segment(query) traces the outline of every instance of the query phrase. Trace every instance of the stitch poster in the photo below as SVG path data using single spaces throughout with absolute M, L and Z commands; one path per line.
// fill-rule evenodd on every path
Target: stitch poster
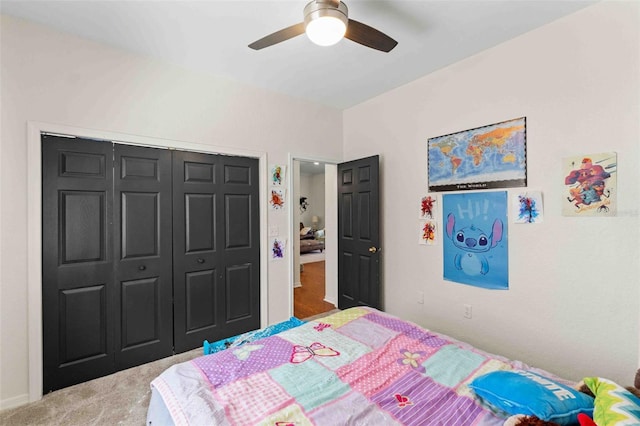
M 568 158 L 563 159 L 563 173 L 565 188 L 563 196 L 563 208 L 562 212 L 564 216 L 616 216 L 617 184 L 616 180 L 617 162 L 617 153 L 611 153 L 594 154 Z
M 449 194 L 443 196 L 443 244 L 444 280 L 490 289 L 508 289 L 508 240 L 507 223 L 508 200 L 506 191 L 492 192 Z

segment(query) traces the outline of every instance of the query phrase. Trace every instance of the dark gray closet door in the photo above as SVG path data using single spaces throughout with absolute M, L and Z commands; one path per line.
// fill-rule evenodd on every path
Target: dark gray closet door
M 191 153 L 115 144 L 109 142 L 51 136 L 42 136 L 43 174 L 43 345 L 44 393 L 102 376 L 127 368 L 201 346 L 204 339 L 214 341 L 260 327 L 258 159 Z
M 43 258 L 42 262 L 43 332 L 43 393 L 108 374 L 113 371 L 114 356 L 112 312 L 114 292 L 111 220 L 112 214 L 112 143 L 42 135 L 42 181 L 43 195 L 42 236 Z
M 170 150 L 115 144 L 114 208 L 115 284 L 114 288 L 116 364 L 116 371 L 172 355 L 173 351 L 172 296 L 172 229 L 171 154 Z
M 260 327 L 259 234 L 258 160 L 246 158 L 182 152 L 175 151 L 173 155 L 174 305 L 174 340 L 177 353 L 201 346 L 204 340 L 215 341 Z

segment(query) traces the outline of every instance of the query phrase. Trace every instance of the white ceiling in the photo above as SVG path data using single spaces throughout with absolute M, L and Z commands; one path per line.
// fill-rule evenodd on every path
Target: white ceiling
M 324 174 L 325 163 L 319 162 L 314 162 L 299 160 L 300 168 L 300 173 L 313 175 L 318 174 Z
M 256 1 L 234 0 L 169 1 L 111 0 L 58 1 L 0 0 L 1 13 L 46 24 L 62 31 L 190 68 L 228 77 L 246 83 L 340 109 L 348 108 L 450 64 L 564 16 L 596 2 L 596 0 L 430 0 L 417 1 L 397 0 L 346 0 L 351 18 L 376 28 L 397 40 L 399 45 L 389 53 L 383 53 L 344 39 L 332 48 L 315 46 L 303 35 L 259 51 L 248 49 L 248 44 L 268 34 L 302 21 L 302 12 L 307 0 L 286 1 L 260 0 Z

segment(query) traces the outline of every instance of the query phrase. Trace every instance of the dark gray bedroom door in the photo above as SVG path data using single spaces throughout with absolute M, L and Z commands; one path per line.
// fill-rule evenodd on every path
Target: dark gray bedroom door
M 258 159 L 183 152 L 174 152 L 173 162 L 174 236 L 174 308 L 175 316 L 174 335 L 176 352 L 181 352 L 201 346 L 205 339 L 211 342 L 260 327 L 259 226 Z
M 339 164 L 338 165 L 338 308 L 343 309 L 363 305 L 381 309 L 380 270 L 379 196 L 379 156 L 370 157 Z
M 112 221 L 113 199 L 112 185 L 113 175 L 113 146 L 106 143 L 43 135 L 42 140 L 42 160 L 43 214 L 42 218 L 43 336 L 43 393 L 102 376 L 113 372 L 114 351 L 113 316 L 114 306 L 113 273 L 114 269 Z

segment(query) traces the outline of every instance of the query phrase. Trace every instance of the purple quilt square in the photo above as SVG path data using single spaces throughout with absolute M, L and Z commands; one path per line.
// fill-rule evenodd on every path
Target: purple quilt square
M 387 328 L 398 332 L 405 333 L 414 327 L 414 326 L 404 321 L 384 315 L 376 313 L 370 313 L 363 317 L 370 321 L 381 325 Z
M 337 331 L 374 349 L 378 349 L 398 335 L 398 332 L 370 321 L 364 318 L 359 318 L 339 328 Z
M 315 425 L 343 425 L 347 424 L 356 425 L 380 425 L 389 426 L 397 424 L 388 414 L 360 393 L 352 391 L 345 395 L 323 405 L 315 410 L 311 411 L 310 416 Z
M 381 325 L 389 329 L 403 333 L 407 337 L 417 340 L 423 344 L 434 348 L 438 348 L 450 342 L 430 332 L 426 331 L 415 325 L 406 322 L 402 320 L 374 313 L 375 314 L 369 314 L 364 317 L 368 320 Z
M 407 336 L 416 340 L 423 344 L 432 348 L 439 348 L 450 343 L 450 342 L 430 332 L 421 329 L 416 327 L 406 333 Z
M 379 405 L 381 409 L 387 411 L 393 418 L 406 425 L 416 425 L 463 426 L 473 424 L 482 414 L 482 410 L 470 397 L 460 396 L 450 389 L 438 384 L 431 379 L 414 371 L 410 371 L 373 396 L 371 400 Z
M 247 377 L 253 374 L 268 370 L 289 362 L 292 351 L 292 344 L 276 336 L 268 337 L 238 347 L 232 348 L 210 355 L 198 358 L 193 361 L 196 366 L 200 368 L 214 388 L 221 386 L 238 379 Z

